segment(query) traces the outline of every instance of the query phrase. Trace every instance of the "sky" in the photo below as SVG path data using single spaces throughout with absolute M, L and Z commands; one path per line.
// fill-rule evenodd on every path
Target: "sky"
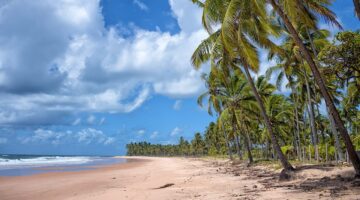
M 206 66 L 197 71 L 191 67 L 190 57 L 194 49 L 207 35 L 201 26 L 201 10 L 187 0 L 59 0 L 0 0 L 0 153 L 75 155 L 125 155 L 125 144 L 132 142 L 147 141 L 154 143 L 169 144 L 176 143 L 181 135 L 190 140 L 195 132 L 203 132 L 205 128 L 214 118 L 208 115 L 206 109 L 197 106 L 196 98 L 206 89 L 199 76 L 208 70 Z M 345 29 L 355 30 L 360 28 L 359 22 L 353 15 L 352 0 L 337 0 L 332 7 Z M 264 55 L 261 73 L 271 64 Z M 321 27 L 330 27 L 322 22 Z M 333 32 L 338 31 L 330 26 Z

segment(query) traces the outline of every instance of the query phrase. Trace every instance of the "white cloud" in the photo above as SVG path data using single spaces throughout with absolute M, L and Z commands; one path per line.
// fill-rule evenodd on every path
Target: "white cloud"
M 67 132 L 57 132 L 50 130 L 38 129 L 36 130 L 35 130 L 33 135 L 29 137 L 23 137 L 19 138 L 21 142 L 21 143 L 25 144 L 30 143 L 50 143 L 56 145 L 60 143 L 62 139 L 68 135 L 71 135 L 72 133 L 71 131 Z
M 170 0 L 171 9 L 182 31 L 173 35 L 167 32 L 150 31 L 135 27 L 131 37 L 123 37 L 119 32 L 117 27 L 105 28 L 99 0 L 80 0 L 76 1 L 60 0 L 28 1 L 14 0 L 5 2 L 0 8 L 0 45 L 0 91 L 0 124 L 31 124 L 44 125 L 58 123 L 64 123 L 73 124 L 76 120 L 68 120 L 73 113 L 84 112 L 107 112 L 111 113 L 130 112 L 138 108 L 154 93 L 174 97 L 195 96 L 205 88 L 199 77 L 203 70 L 195 71 L 190 65 L 190 57 L 193 50 L 207 35 L 201 28 L 201 10 L 187 0 Z
M 66 144 L 70 142 L 76 142 L 82 144 L 93 144 L 108 145 L 113 143 L 116 141 L 115 138 L 108 136 L 100 130 L 89 128 L 83 129 L 77 132 L 69 131 L 59 131 L 59 132 L 51 130 L 39 129 L 35 130 L 31 136 L 25 137 L 18 137 L 19 141 L 24 144 L 33 143 L 46 143 L 55 145 Z
M 171 132 L 170 134 L 171 136 L 175 136 L 182 132 L 182 129 L 178 128 L 180 127 L 175 127 Z
M 187 32 L 195 32 L 201 29 L 201 25 L 202 11 L 195 5 L 190 2 L 192 1 L 186 0 L 169 0 L 170 5 L 174 16 L 175 16 L 182 31 Z
M 86 128 L 88 129 L 84 129 L 75 134 L 75 136 L 78 140 L 79 143 L 83 143 L 87 144 L 94 143 L 106 145 L 112 144 L 115 140 L 114 138 L 106 136 L 101 130 L 91 129 L 93 128 Z
M 149 9 L 147 5 L 141 1 L 139 0 L 133 0 L 133 3 L 138 6 L 141 10 L 147 11 Z
M 180 100 L 176 100 L 173 106 L 173 109 L 176 110 L 180 110 L 180 109 L 182 105 L 182 101 Z

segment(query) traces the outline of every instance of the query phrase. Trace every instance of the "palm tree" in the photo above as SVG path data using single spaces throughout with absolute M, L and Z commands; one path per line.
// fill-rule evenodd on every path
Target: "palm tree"
M 201 43 L 198 48 L 194 53 L 192 58 L 194 66 L 197 67 L 202 63 L 216 56 L 218 50 L 222 50 L 222 54 L 216 59 L 223 59 L 222 62 L 230 63 L 231 67 L 242 67 L 247 78 L 256 100 L 259 105 L 262 117 L 270 135 L 274 150 L 276 151 L 284 169 L 289 170 L 294 169 L 282 152 L 272 126 L 264 108 L 264 104 L 257 91 L 250 73 L 249 68 L 256 72 L 259 67 L 259 60 L 256 48 L 252 43 L 253 41 L 263 47 L 268 48 L 272 52 L 278 52 L 279 50 L 275 44 L 268 39 L 268 32 L 275 34 L 277 33 L 276 26 L 270 23 L 266 15 L 266 11 L 265 4 L 260 2 L 235 0 L 227 1 L 211 0 L 207 0 L 204 4 L 200 5 L 203 9 L 203 20 L 204 28 L 211 34 L 208 39 Z M 218 32 L 213 33 L 212 24 L 221 23 L 222 25 Z M 218 42 L 211 47 L 203 48 L 211 42 Z M 216 34 L 220 34 L 215 41 L 213 37 Z M 239 13 L 237 9 L 245 7 Z M 209 53 L 206 55 L 197 55 L 200 53 Z M 252 42 L 246 37 L 251 36 Z M 249 16 L 260 16 L 256 18 L 252 18 Z M 200 47 L 204 50 L 199 51 Z M 195 61 L 199 58 L 201 61 Z
M 221 147 L 223 143 L 223 136 L 219 134 L 219 132 L 217 128 L 217 126 L 214 122 L 210 122 L 208 127 L 206 128 L 204 136 L 206 145 L 208 150 L 208 155 L 212 156 L 214 155 L 218 155 L 222 153 L 221 151 Z
M 308 110 L 312 133 L 312 138 L 316 139 L 315 115 L 313 110 L 315 99 L 314 97 L 315 93 L 315 87 L 311 85 L 311 88 L 310 85 L 309 76 L 305 69 L 299 71 L 298 68 L 305 68 L 306 66 L 301 63 L 301 57 L 299 54 L 298 49 L 292 39 L 288 37 L 281 46 L 286 52 L 285 57 L 280 56 L 280 60 L 278 65 L 272 67 L 267 70 L 267 76 L 269 77 L 274 72 L 281 71 L 278 75 L 277 81 L 277 85 L 280 86 L 284 76 L 288 79 L 293 95 L 295 90 L 294 85 L 294 80 L 299 83 L 302 82 L 305 86 L 305 95 L 302 96 L 307 96 L 308 106 Z M 300 32 L 301 36 L 304 40 L 306 47 L 315 55 L 322 50 L 325 46 L 329 44 L 327 38 L 329 35 L 329 31 L 325 30 L 310 30 L 306 27 L 302 27 Z M 338 156 L 342 161 L 342 156 L 340 144 L 335 124 L 333 120 L 332 116 L 329 112 L 330 123 L 335 140 L 335 145 Z M 334 98 L 334 102 L 337 103 L 337 99 L 335 98 L 338 94 L 337 93 L 337 89 L 332 82 L 333 79 L 327 76 L 327 88 Z M 318 155 L 317 149 L 319 148 L 315 147 L 316 155 Z M 295 112 L 297 112 L 297 106 L 295 106 Z M 317 140 L 314 145 L 316 146 Z M 309 107 L 313 109 L 309 110 Z
M 191 142 L 191 146 L 193 151 L 193 155 L 200 156 L 204 155 L 205 151 L 205 143 L 200 133 L 198 132 L 196 133 L 195 134 L 193 140 Z
M 274 128 L 282 139 L 284 141 L 290 140 L 291 142 L 291 133 L 290 135 L 291 128 L 289 128 L 291 123 L 290 122 L 294 114 L 290 102 L 285 99 L 283 95 L 274 94 L 265 99 L 265 105 L 267 112 L 271 121 L 271 123 L 275 125 Z
M 208 111 L 209 115 L 213 116 L 213 110 L 212 112 L 213 108 L 219 117 L 220 116 L 222 112 L 221 104 L 222 104 L 220 100 L 217 97 L 218 93 L 217 88 L 218 83 L 216 81 L 215 77 L 216 75 L 214 74 L 215 68 L 209 76 L 205 74 L 202 75 L 202 78 L 205 82 L 205 84 L 208 90 L 199 96 L 197 102 L 200 107 L 203 107 L 203 102 L 205 97 L 208 97 Z M 222 129 L 225 140 L 227 147 L 230 160 L 233 160 L 232 151 L 231 152 L 231 147 L 226 130 L 223 123 L 218 123 L 221 125 L 220 129 Z M 201 59 L 193 59 L 196 60 L 196 61 Z M 208 41 L 204 41 L 205 44 Z M 201 47 L 197 49 L 201 50 Z M 206 49 L 207 46 L 204 45 Z
M 248 130 L 246 124 L 250 117 L 252 115 L 256 114 L 256 106 L 252 103 L 254 103 L 254 97 L 250 93 L 250 89 L 247 84 L 247 82 L 241 73 L 235 71 L 229 75 L 231 76 L 222 76 L 221 78 L 224 82 L 224 87 L 219 88 L 219 97 L 224 104 L 225 109 L 224 111 L 228 112 L 228 117 L 229 115 L 233 125 L 233 129 L 234 133 L 238 132 L 243 136 L 246 149 L 248 153 L 249 163 L 253 162 L 251 151 L 251 143 Z M 235 135 L 236 141 L 241 135 Z
M 325 7 L 325 3 L 329 4 L 329 2 L 325 0 L 320 1 L 323 3 L 316 1 L 299 0 L 297 3 L 291 5 L 286 3 L 291 2 L 284 0 L 280 1 L 270 0 L 266 0 L 273 8 L 275 12 L 279 15 L 294 41 L 299 48 L 301 52 L 303 57 L 306 61 L 310 68 L 314 77 L 314 79 L 318 86 L 328 108 L 330 112 L 334 119 L 336 125 L 344 141 L 351 161 L 355 170 L 357 177 L 360 177 L 360 158 L 358 157 L 350 138 L 338 111 L 334 104 L 333 99 L 329 93 L 326 87 L 325 82 L 309 50 L 305 46 L 296 29 L 292 23 L 292 21 L 296 23 L 295 17 L 290 17 L 296 13 L 296 16 L 303 16 L 300 18 L 306 18 L 300 20 L 305 21 L 310 23 L 310 25 L 315 22 L 310 18 L 314 16 L 311 16 L 310 10 L 315 13 L 319 14 L 335 24 L 339 25 L 335 19 L 335 15 L 329 10 Z M 284 12 L 284 10 L 280 3 L 287 6 L 287 8 Z

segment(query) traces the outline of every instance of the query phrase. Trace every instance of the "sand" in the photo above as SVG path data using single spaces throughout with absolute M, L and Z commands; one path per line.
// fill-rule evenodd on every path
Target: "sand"
M 96 200 L 101 199 L 110 200 L 114 199 L 119 200 L 128 199 L 139 200 L 146 199 L 150 200 L 173 199 L 280 199 L 360 199 L 360 181 L 352 180 L 353 172 L 352 167 L 314 166 L 305 166 L 293 174 L 290 181 L 278 181 L 279 170 L 272 170 L 268 167 L 261 166 L 247 167 L 243 164 L 235 165 L 226 160 L 179 158 L 150 158 L 138 157 L 136 161 L 124 164 L 119 164 L 78 172 L 56 172 L 17 177 L 0 177 L 0 200 L 22 199 L 31 200 L 55 200 L 59 199 L 74 200 L 84 199 L 89 200 Z

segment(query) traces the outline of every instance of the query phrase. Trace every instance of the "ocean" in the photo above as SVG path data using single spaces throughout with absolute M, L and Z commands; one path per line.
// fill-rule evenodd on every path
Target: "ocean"
M 20 176 L 51 172 L 76 171 L 94 169 L 94 167 L 99 166 L 108 165 L 118 163 L 122 163 L 126 162 L 126 159 L 118 158 L 110 156 L 77 156 L 43 155 L 31 155 L 9 154 L 0 154 L 0 176 Z

